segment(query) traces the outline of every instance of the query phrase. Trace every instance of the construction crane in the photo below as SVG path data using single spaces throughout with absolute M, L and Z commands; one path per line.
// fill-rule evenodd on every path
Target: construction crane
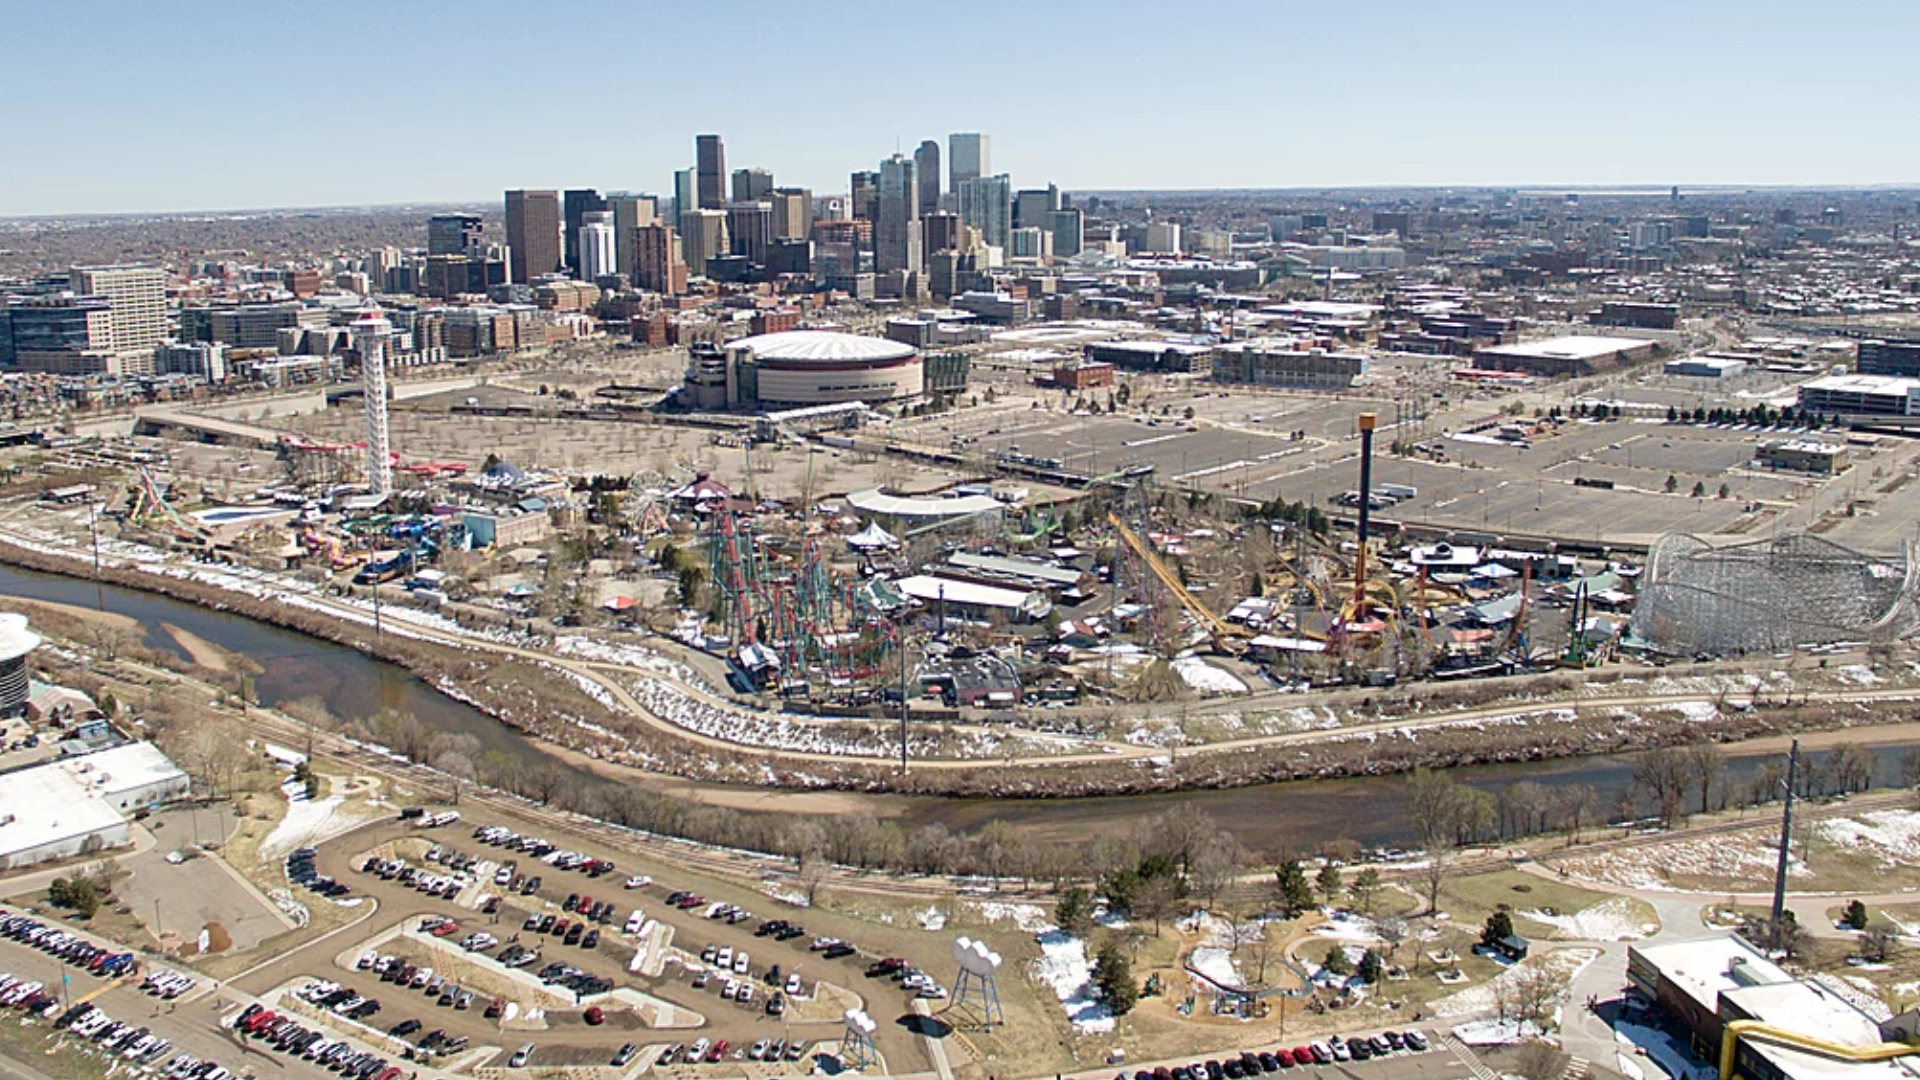
M 1253 636 L 1247 628 L 1226 621 L 1210 610 L 1189 592 L 1148 543 L 1122 522 L 1116 515 L 1109 513 L 1107 519 L 1128 548 L 1134 552 L 1168 591 L 1206 630 L 1216 647 L 1235 653 L 1244 649 L 1244 640 Z

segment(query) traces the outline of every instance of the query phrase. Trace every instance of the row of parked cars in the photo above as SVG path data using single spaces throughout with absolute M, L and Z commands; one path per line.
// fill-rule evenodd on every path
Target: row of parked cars
M 473 837 L 485 843 L 512 851 L 525 853 L 560 869 L 583 872 L 594 879 L 611 873 L 617 868 L 614 862 L 563 849 L 542 838 L 526 837 L 500 826 L 484 826 L 474 829 Z
M 157 1062 L 174 1048 L 171 1042 L 146 1028 L 114 1020 L 106 1013 L 90 1003 L 82 1003 L 69 1008 L 54 1021 L 56 1027 L 65 1029 L 74 1036 L 92 1041 L 106 1052 L 137 1064 L 151 1064 Z M 187 1055 L 180 1055 L 167 1067 L 168 1075 L 174 1075 L 171 1070 Z M 203 1073 L 182 1075 L 211 1076 L 216 1066 L 206 1063 L 209 1067 Z
M 366 997 L 336 983 L 324 981 L 315 981 L 301 990 L 298 995 L 316 1007 L 324 1008 L 349 1019 L 364 1020 L 378 1013 L 381 1009 L 381 1002 L 377 999 Z
M 103 978 L 112 978 L 132 973 L 138 964 L 133 954 L 106 949 L 61 928 L 44 924 L 28 916 L 0 911 L 0 936 L 31 945 L 71 966 Z
M 317 853 L 314 847 L 303 847 L 294 850 L 287 856 L 286 869 L 290 880 L 322 896 L 337 899 L 347 896 L 352 891 L 349 886 L 317 871 L 315 864 Z
M 460 874 L 437 874 L 410 866 L 403 859 L 383 859 L 371 857 L 359 868 L 364 872 L 414 889 L 424 894 L 450 900 L 456 897 L 470 879 Z
M 1427 1050 L 1430 1044 L 1425 1034 L 1416 1029 L 1332 1038 L 1296 1047 L 1244 1053 L 1236 1057 L 1199 1061 L 1186 1065 L 1119 1073 L 1114 1080 L 1243 1080 L 1297 1067 L 1309 1067 L 1386 1057 L 1401 1053 L 1417 1053 Z
M 718 1063 L 727 1060 L 730 1054 L 736 1059 L 743 1058 L 767 1062 L 799 1062 L 805 1057 L 810 1043 L 804 1039 L 762 1039 L 749 1048 L 740 1051 L 725 1040 L 712 1041 L 702 1038 L 691 1044 L 675 1044 L 667 1048 L 656 1061 L 656 1065 Z
M 17 978 L 9 974 L 0 974 L 0 1006 L 15 1007 L 34 1015 L 44 1015 L 58 1006 L 58 998 L 39 981 Z
M 305 1026 L 291 1016 L 285 1016 L 256 1003 L 248 1005 L 235 1019 L 233 1030 L 257 1045 L 263 1045 L 291 1056 L 306 1059 L 352 1080 L 395 1080 L 404 1071 L 376 1052 L 359 1049 L 344 1039 L 330 1037 L 324 1032 Z M 310 987 L 301 994 L 311 993 L 314 988 Z

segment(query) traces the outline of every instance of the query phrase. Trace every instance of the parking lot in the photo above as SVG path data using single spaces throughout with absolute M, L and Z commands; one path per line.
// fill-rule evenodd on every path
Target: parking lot
M 837 1042 L 846 1008 L 860 1004 L 879 1017 L 905 1012 L 915 992 L 863 972 L 877 958 L 854 952 L 828 959 L 826 942 L 800 925 L 806 913 L 767 902 L 758 914 L 631 876 L 603 862 L 583 862 L 570 871 L 523 850 L 476 837 L 472 821 L 433 831 L 387 821 L 321 846 L 315 862 L 319 872 L 381 902 L 381 917 L 366 939 L 319 958 L 303 957 L 298 970 L 381 1002 L 380 1031 L 416 1020 L 409 1043 L 437 1031 L 470 1047 L 492 1046 L 507 1057 L 529 1042 L 533 1064 L 605 1064 L 629 1041 L 648 1047 L 681 1046 L 677 1067 L 701 1072 L 721 1042 L 720 1061 L 747 1068 L 754 1047 L 801 1045 L 807 1054 Z M 876 1038 L 891 1071 L 917 1071 L 928 1066 L 920 1039 L 897 1025 L 884 1025 Z M 406 884 L 393 863 L 452 885 L 452 900 Z M 402 989 L 388 957 L 414 967 Z M 698 1064 L 686 1058 L 699 1039 L 707 1040 Z M 410 985 L 425 968 L 433 969 L 421 986 Z

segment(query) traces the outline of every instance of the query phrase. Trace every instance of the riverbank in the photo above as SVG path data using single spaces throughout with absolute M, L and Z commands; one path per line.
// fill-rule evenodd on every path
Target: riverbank
M 1428 766 L 1449 768 L 1507 762 L 1539 762 L 1707 740 L 1732 744 L 1808 731 L 1844 731 L 1917 719 L 1916 691 L 1868 690 L 1797 704 L 1723 709 L 1711 701 L 1660 693 L 1652 686 L 1642 695 L 1423 714 L 1189 747 L 1095 747 L 1084 753 L 1003 761 L 918 761 L 904 777 L 883 759 L 813 753 L 799 754 L 698 736 L 612 699 L 605 663 L 586 664 L 488 640 L 456 641 L 390 617 L 386 634 L 331 610 L 320 587 L 296 604 L 174 573 L 112 563 L 104 566 L 105 581 L 297 631 L 388 661 L 516 731 L 538 738 L 554 760 L 608 764 L 687 782 L 737 785 L 741 791 L 782 789 L 1023 800 L 1215 790 L 1311 779 L 1382 776 Z M 47 550 L 0 541 L 0 561 L 72 576 L 90 567 Z M 732 792 L 697 801 L 744 808 L 761 800 Z M 637 690 L 649 677 L 633 668 L 618 668 Z

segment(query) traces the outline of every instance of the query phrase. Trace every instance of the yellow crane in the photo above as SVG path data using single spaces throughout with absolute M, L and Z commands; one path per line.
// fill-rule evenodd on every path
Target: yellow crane
M 1205 628 L 1217 647 L 1234 653 L 1245 648 L 1243 640 L 1254 635 L 1245 627 L 1227 622 L 1204 605 L 1185 588 L 1178 578 L 1162 561 L 1149 543 L 1136 534 L 1115 515 L 1109 512 L 1107 519 L 1125 544 L 1139 557 L 1182 606 Z

